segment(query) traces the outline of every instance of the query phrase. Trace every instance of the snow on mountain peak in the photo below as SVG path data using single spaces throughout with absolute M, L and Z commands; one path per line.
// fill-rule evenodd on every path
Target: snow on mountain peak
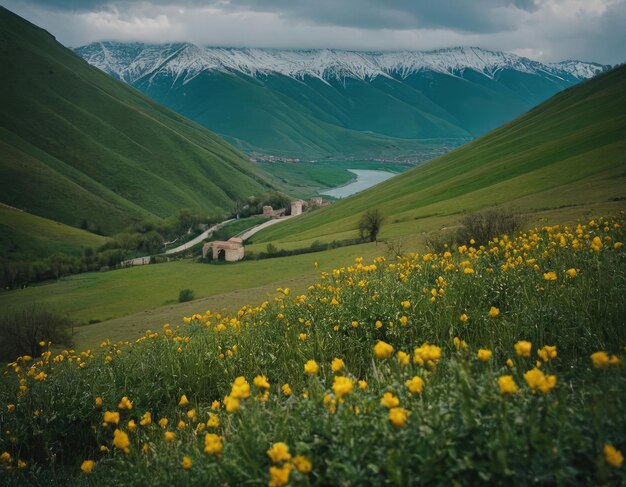
M 151 78 L 163 72 L 187 82 L 204 71 L 238 72 L 250 76 L 281 74 L 293 78 L 316 77 L 324 80 L 349 78 L 370 79 L 378 76 L 403 78 L 420 71 L 432 71 L 460 77 L 467 68 L 492 78 L 499 70 L 510 69 L 533 74 L 540 73 L 559 77 L 570 76 L 579 79 L 589 78 L 607 68 L 599 64 L 576 61 L 565 61 L 560 63 L 544 64 L 511 53 L 491 51 L 475 47 L 464 47 L 424 51 L 366 52 L 329 49 L 307 50 L 287 50 L 244 48 L 224 48 L 202 47 L 188 43 L 175 43 L 156 45 L 132 43 L 100 42 L 77 48 L 76 52 L 93 65 L 131 84 L 144 76 Z

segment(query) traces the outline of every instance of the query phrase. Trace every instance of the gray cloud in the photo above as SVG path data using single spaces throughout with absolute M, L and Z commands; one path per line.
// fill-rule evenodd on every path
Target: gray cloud
M 189 41 L 212 46 L 299 48 L 321 48 L 325 47 L 361 50 L 427 49 L 467 45 L 474 45 L 497 50 L 506 50 L 544 61 L 581 59 L 613 64 L 625 61 L 626 29 L 626 0 L 307 0 L 0 0 L 3 5 L 53 33 L 63 44 L 75 46 L 98 40 L 140 41 L 147 42 Z

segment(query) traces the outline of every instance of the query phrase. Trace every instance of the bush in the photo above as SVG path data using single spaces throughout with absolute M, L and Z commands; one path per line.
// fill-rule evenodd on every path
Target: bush
M 38 356 L 43 348 L 39 342 L 52 342 L 69 346 L 72 345 L 71 335 L 74 324 L 70 319 L 53 311 L 33 305 L 29 307 L 14 311 L 0 318 L 0 361 L 12 361 L 18 356 L 23 355 Z
M 460 222 L 462 226 L 457 233 L 456 238 L 458 242 L 465 243 L 474 238 L 476 245 L 486 245 L 492 239 L 497 236 L 507 235 L 511 236 L 521 230 L 524 222 L 522 216 L 516 211 L 512 209 L 496 208 L 479 213 L 470 214 L 464 217 Z
M 194 299 L 194 291 L 190 289 L 183 289 L 179 292 L 179 296 L 178 301 L 181 303 L 190 301 Z

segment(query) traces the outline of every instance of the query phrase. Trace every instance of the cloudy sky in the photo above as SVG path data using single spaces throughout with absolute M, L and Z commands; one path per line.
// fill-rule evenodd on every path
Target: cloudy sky
M 0 4 L 48 30 L 67 46 L 78 46 L 98 40 L 138 41 L 149 42 L 187 41 L 210 46 L 295 48 L 334 48 L 364 50 L 428 49 L 466 45 L 509 51 L 542 61 L 574 59 L 614 64 L 626 61 L 626 0 L 144 0 L 0 0 Z

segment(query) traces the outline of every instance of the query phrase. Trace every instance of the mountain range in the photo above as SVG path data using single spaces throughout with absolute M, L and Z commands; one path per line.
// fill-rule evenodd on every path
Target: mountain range
M 509 53 L 466 47 L 430 51 L 366 52 L 334 50 L 289 50 L 214 48 L 185 43 L 154 45 L 134 43 L 98 42 L 74 49 L 89 63 L 138 89 L 148 96 L 212 130 L 247 152 L 310 159 L 329 157 L 399 157 L 422 160 L 491 130 L 521 114 L 558 92 L 608 69 L 603 64 L 575 61 L 545 64 Z

